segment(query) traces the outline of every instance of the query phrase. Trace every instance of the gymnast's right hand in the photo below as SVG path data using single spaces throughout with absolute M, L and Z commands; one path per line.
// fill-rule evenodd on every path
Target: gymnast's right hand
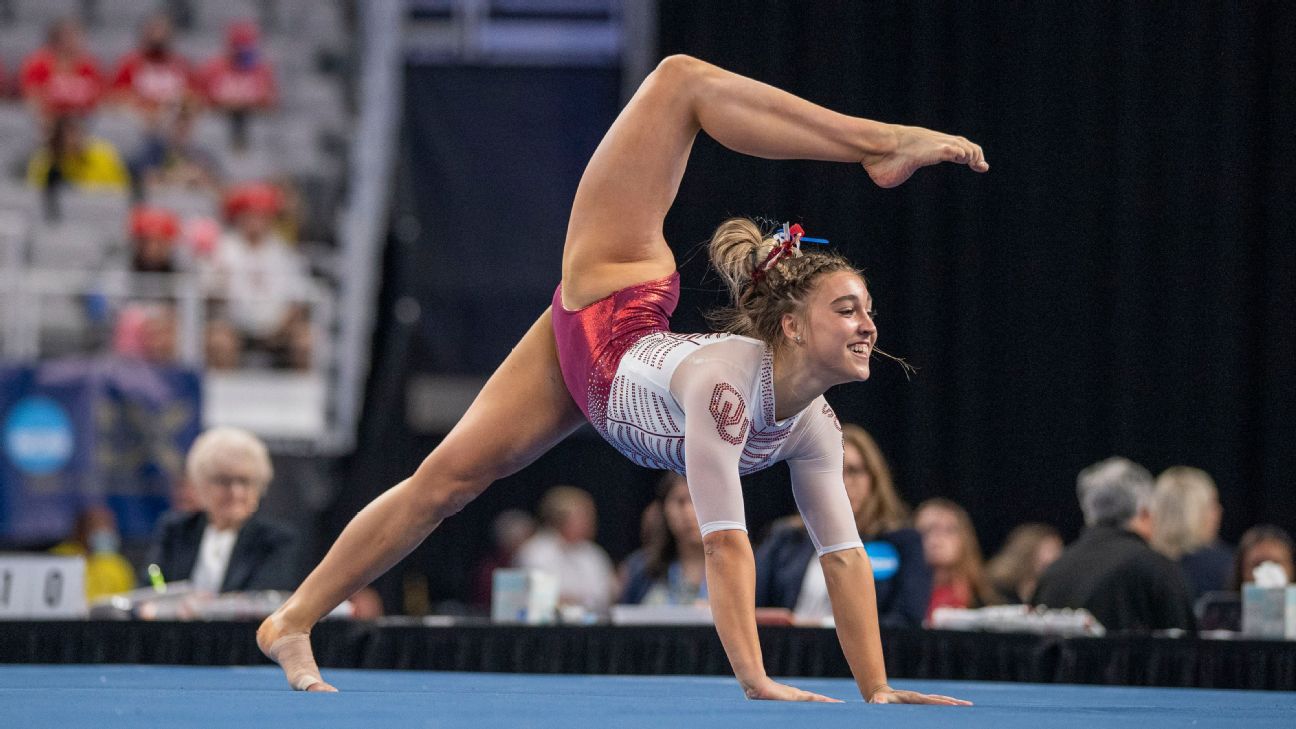
M 779 683 L 767 678 L 749 683 L 743 681 L 743 687 L 747 698 L 753 700 L 798 701 L 840 703 L 840 700 L 832 698 Z
M 904 182 L 919 168 L 944 162 L 964 164 L 976 172 L 987 172 L 989 167 L 981 147 L 960 136 L 949 135 L 923 128 L 899 125 L 887 125 L 893 141 L 882 150 L 867 156 L 860 162 L 876 185 L 885 188 L 896 187 Z

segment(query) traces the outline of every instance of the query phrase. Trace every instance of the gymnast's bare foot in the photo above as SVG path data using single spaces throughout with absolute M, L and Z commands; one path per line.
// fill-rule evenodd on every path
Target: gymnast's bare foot
M 985 159 L 981 147 L 962 137 L 945 134 L 922 128 L 890 124 L 890 130 L 894 135 L 894 144 L 885 152 L 867 157 L 861 163 L 876 185 L 885 188 L 896 187 L 904 182 L 919 168 L 944 162 L 964 164 L 976 172 L 988 172 L 989 166 Z
M 295 630 L 286 626 L 283 618 L 277 613 L 266 618 L 257 631 L 257 643 L 263 654 L 280 665 L 289 683 L 295 690 L 319 692 L 337 692 L 337 689 L 323 680 L 313 656 L 309 636 L 309 628 Z

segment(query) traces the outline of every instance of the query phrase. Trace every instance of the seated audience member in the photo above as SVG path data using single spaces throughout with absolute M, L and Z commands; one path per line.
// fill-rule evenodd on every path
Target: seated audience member
M 21 95 L 43 120 L 65 115 L 81 115 L 91 112 L 98 103 L 103 91 L 104 79 L 98 63 L 85 49 L 84 33 L 79 22 L 71 18 L 65 18 L 52 24 L 48 31 L 46 44 L 24 59 L 19 74 L 19 87 Z
M 219 187 L 220 168 L 215 155 L 193 142 L 193 128 L 197 112 L 193 104 L 182 104 L 168 124 L 146 131 L 141 145 L 130 158 L 130 172 L 135 183 L 137 197 L 143 197 L 147 192 L 167 188 L 216 193 Z
M 616 586 L 611 559 L 603 549 L 592 541 L 596 531 L 596 512 L 593 500 L 587 492 L 570 486 L 558 486 L 548 491 L 541 500 L 540 513 L 543 528 L 520 548 L 514 562 L 517 567 L 544 570 L 558 579 L 560 605 L 580 605 L 592 613 L 607 613 Z
M 1052 608 L 1083 608 L 1089 611 L 1110 632 L 1195 628 L 1190 590 L 1179 567 L 1149 546 L 1148 541 L 1154 532 L 1153 481 L 1146 469 L 1126 459 L 1115 456 L 1085 468 L 1077 478 L 1077 492 L 1087 528 L 1042 575 L 1031 603 Z
M 228 27 L 225 53 L 206 62 L 200 74 L 201 86 L 208 103 L 213 107 L 228 113 L 231 124 L 231 142 L 236 149 L 247 148 L 247 118 L 252 113 L 273 108 L 277 101 L 277 92 L 273 68 L 260 49 L 260 33 L 256 24 L 249 21 L 237 21 Z
M 213 316 L 212 330 L 208 334 L 209 363 L 216 367 L 227 361 L 240 362 L 240 352 L 249 350 L 266 355 L 272 365 L 303 369 L 309 367 L 312 344 L 308 313 L 304 300 L 310 280 L 307 260 L 273 231 L 274 219 L 281 206 L 281 197 L 277 189 L 267 184 L 255 183 L 237 187 L 228 194 L 225 213 L 233 226 L 220 240 L 206 268 L 208 294 L 225 302 L 224 316 Z M 223 352 L 211 357 L 214 348 L 229 347 L 236 351 L 231 355 Z
M 81 556 L 86 557 L 85 584 L 86 598 L 88 602 L 104 597 L 131 590 L 135 585 L 134 571 L 130 563 L 119 553 L 120 539 L 115 516 L 107 506 L 92 506 L 83 510 L 76 519 L 73 533 L 69 539 L 53 548 L 51 552 L 58 555 Z
M 297 584 L 298 539 L 292 531 L 257 512 L 261 498 L 273 476 L 267 447 L 254 434 L 237 428 L 219 427 L 207 430 L 196 439 L 186 459 L 186 470 L 203 508 L 199 513 L 171 513 L 160 523 L 150 557 L 168 580 L 188 580 L 196 589 L 212 592 L 256 590 L 292 590 Z
M 1039 577 L 1047 567 L 1059 557 L 1063 550 L 1064 544 L 1058 531 L 1052 526 L 1041 523 L 1029 523 L 1019 525 L 1011 531 L 999 553 L 987 563 L 987 574 L 996 592 L 1006 600 L 1013 603 L 1029 603 L 1038 582 Z
M 915 514 L 915 526 L 921 536 L 926 561 L 933 573 L 933 586 L 925 617 L 929 623 L 937 607 L 976 608 L 999 603 L 1003 600 L 995 592 L 986 575 L 984 561 L 975 530 L 969 515 L 961 506 L 947 499 L 935 498 L 922 502 Z
M 129 184 L 129 175 L 117 151 L 109 142 L 86 134 L 82 119 L 65 114 L 52 120 L 45 144 L 32 155 L 28 162 L 27 179 L 29 185 L 43 189 L 53 189 L 65 185 L 86 190 L 126 191 Z
M 1220 541 L 1218 536 L 1222 512 L 1215 483 L 1207 473 L 1199 469 L 1175 465 L 1157 476 L 1153 503 L 1154 529 L 1151 544 L 1157 551 L 1178 563 L 1188 580 L 1195 598 L 1211 591 L 1223 590 L 1229 579 L 1234 557 L 1232 548 Z
M 689 605 L 707 601 L 705 562 L 701 534 L 694 511 L 688 485 L 683 476 L 669 471 L 659 483 L 655 500 L 661 504 L 663 519 L 657 520 L 656 527 L 643 548 L 631 554 L 626 560 L 624 584 L 618 602 L 622 604 L 666 605 Z
M 190 95 L 191 75 L 188 61 L 173 49 L 173 28 L 170 16 L 165 13 L 158 13 L 147 19 L 141 26 L 138 45 L 119 59 L 112 84 L 113 95 L 117 101 L 127 104 L 142 114 L 146 122 L 151 124 L 157 120 L 159 112 L 178 107 Z
M 1245 532 L 1239 542 L 1229 586 L 1235 592 L 1240 591 L 1242 584 L 1254 581 L 1253 572 L 1256 567 L 1265 562 L 1274 562 L 1286 571 L 1289 583 L 1296 583 L 1296 564 L 1293 559 L 1296 552 L 1291 536 L 1283 529 L 1273 525 L 1266 524 L 1253 527 Z
M 850 423 L 842 427 L 844 442 L 844 481 L 855 521 L 872 566 L 880 625 L 891 627 L 917 627 L 922 624 L 931 595 L 933 577 L 924 557 L 922 538 L 910 525 L 909 509 L 895 489 L 889 467 L 875 441 L 864 429 Z M 827 589 L 813 543 L 801 519 L 795 515 L 778 524 L 756 554 L 756 601 L 760 607 L 785 607 L 793 610 L 799 620 L 818 620 L 832 616 Z
M 180 231 L 180 219 L 172 212 L 163 208 L 148 206 L 137 206 L 132 210 L 129 220 L 129 231 L 131 243 L 131 271 L 141 273 L 173 273 L 183 268 L 177 259 L 176 241 Z
M 113 332 L 113 354 L 139 360 L 147 363 L 163 365 L 175 363 L 178 359 L 177 336 L 178 323 L 174 306 L 166 302 L 129 303 L 118 312 Z
M 536 533 L 536 524 L 533 516 L 516 509 L 508 509 L 497 515 L 492 523 L 492 536 L 494 544 L 494 550 L 480 560 L 474 568 L 472 573 L 470 601 L 473 606 L 488 608 L 491 604 L 494 570 L 512 566 L 519 548 Z
M 365 586 L 347 598 L 351 605 L 351 620 L 374 620 L 384 615 L 384 606 L 380 593 L 372 586 Z

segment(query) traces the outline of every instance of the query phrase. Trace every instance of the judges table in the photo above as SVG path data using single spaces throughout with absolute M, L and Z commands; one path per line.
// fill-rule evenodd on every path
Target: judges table
M 883 634 L 888 673 L 895 678 L 1282 690 L 1296 690 L 1296 641 L 1141 637 L 1067 638 L 1022 634 L 887 629 Z M 707 626 L 512 626 L 473 621 L 435 624 L 405 618 L 374 622 L 324 621 L 311 634 L 320 665 L 326 668 L 379 668 L 516 673 L 725 675 L 730 670 L 714 628 Z M 0 663 L 84 664 L 97 663 L 216 665 L 252 665 L 266 662 L 254 643 L 255 622 L 0 621 Z M 773 676 L 848 677 L 850 672 L 831 629 L 763 626 L 759 631 L 768 672 Z

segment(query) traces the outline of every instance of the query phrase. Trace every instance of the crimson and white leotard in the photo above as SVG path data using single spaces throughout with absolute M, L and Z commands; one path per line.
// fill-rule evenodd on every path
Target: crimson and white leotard
M 678 273 L 668 278 L 627 288 L 574 312 L 562 307 L 560 287 L 553 300 L 553 318 L 561 368 L 571 394 L 596 428 L 618 451 L 639 465 L 675 471 L 686 475 L 702 534 L 728 529 L 746 530 L 740 477 L 787 460 L 796 502 L 819 554 L 862 546 L 843 484 L 843 446 L 840 425 L 822 395 L 797 414 L 776 422 L 771 349 L 758 340 L 727 334 L 674 334 L 667 329 L 678 295 Z

